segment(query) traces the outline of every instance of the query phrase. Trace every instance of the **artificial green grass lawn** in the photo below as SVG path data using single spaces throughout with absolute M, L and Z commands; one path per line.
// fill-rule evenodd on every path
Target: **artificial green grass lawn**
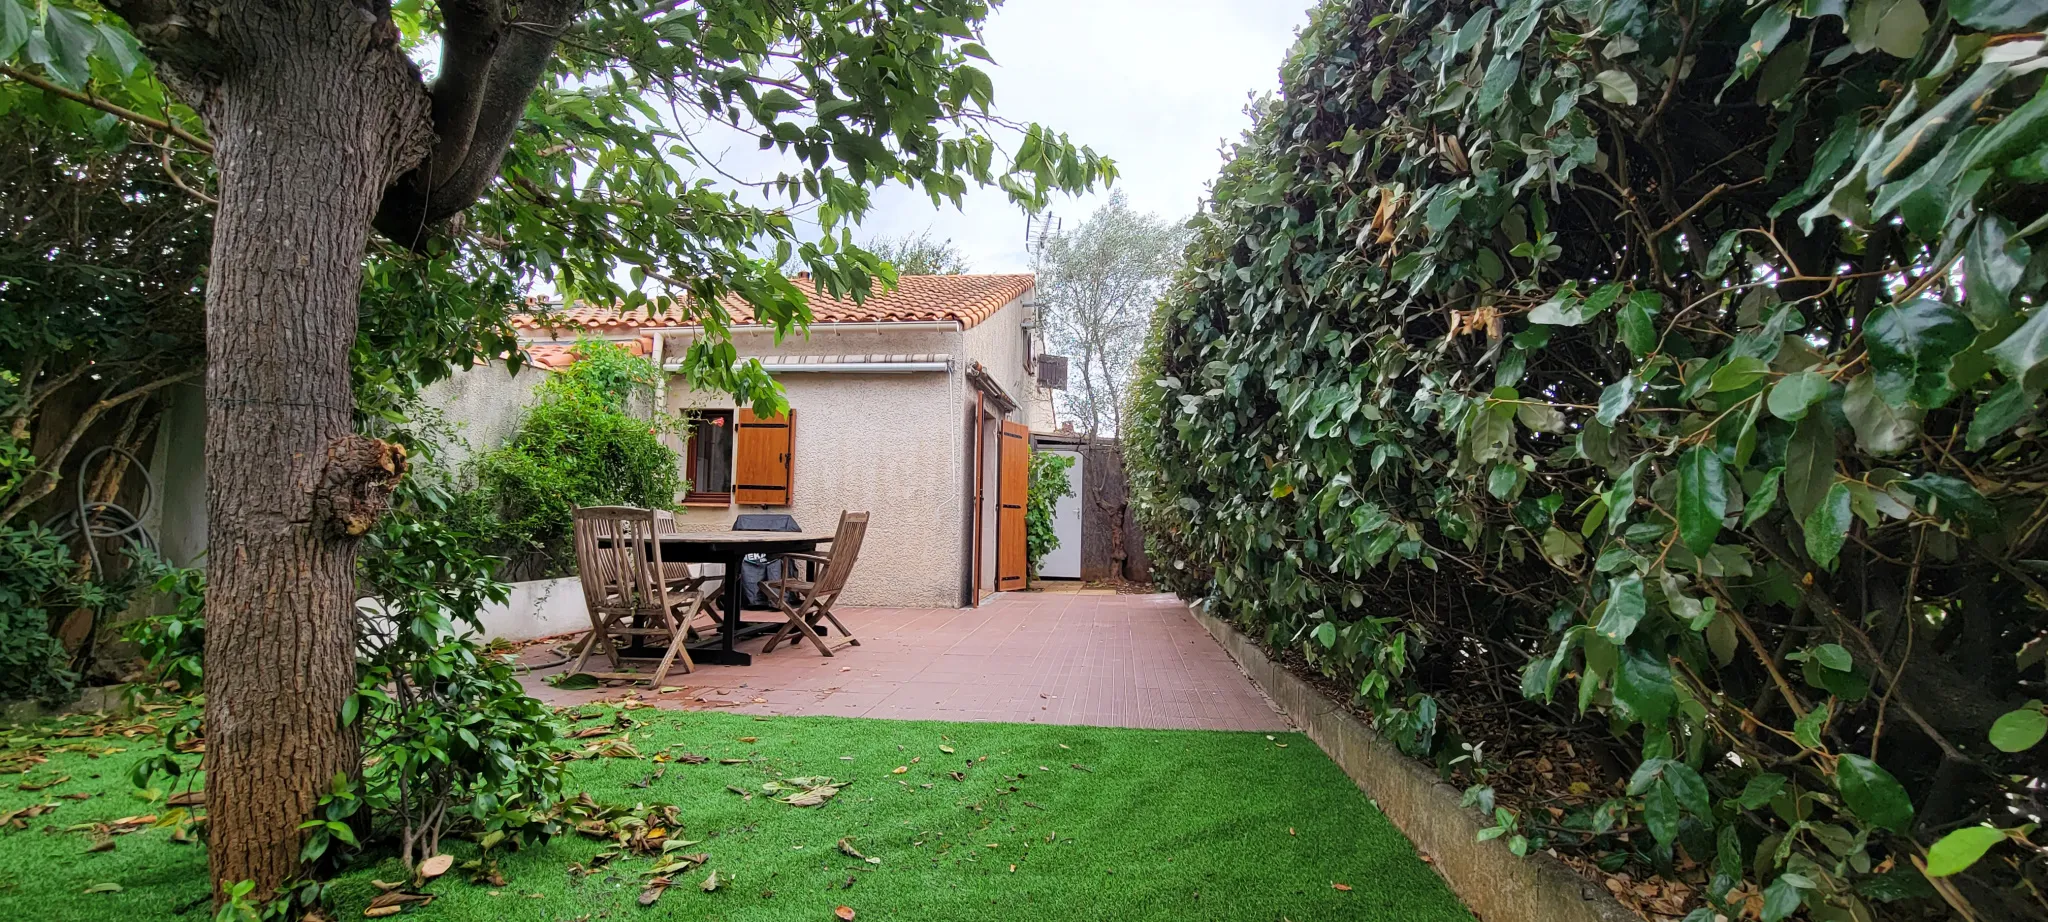
M 630 740 L 646 759 L 601 758 L 572 762 L 570 787 L 608 802 L 676 803 L 686 820 L 682 832 L 728 884 L 713 893 L 698 888 L 706 870 L 689 871 L 651 908 L 636 905 L 650 860 L 622 858 L 586 877 L 570 874 L 609 844 L 573 833 L 502 859 L 505 887 L 471 884 L 457 871 L 426 886 L 438 899 L 405 917 L 467 921 L 576 919 L 831 920 L 836 906 L 852 906 L 860 920 L 1247 920 L 1431 922 L 1472 918 L 1405 840 L 1318 748 L 1300 734 L 1138 730 L 1061 726 L 781 717 L 639 709 Z M 88 854 L 89 833 L 42 831 L 162 810 L 133 793 L 127 771 L 155 740 L 88 740 L 128 750 L 105 756 L 60 752 L 26 774 L 0 776 L 0 813 L 51 800 L 62 805 L 19 831 L 0 830 L 0 918 L 49 922 L 205 918 L 206 865 L 200 846 L 172 844 L 164 828 L 117 836 L 115 850 Z M 757 792 L 768 779 L 823 774 L 855 782 L 820 807 L 796 808 L 761 794 L 742 799 L 728 785 Z M 406 878 L 394 857 L 354 868 L 333 887 L 341 919 L 357 918 L 376 891 L 368 881 Z M 629 786 L 660 767 L 650 757 L 663 750 L 712 756 L 708 764 L 668 763 L 664 776 L 644 789 Z M 837 851 L 841 837 L 881 864 L 867 864 Z M 73 780 L 33 793 L 16 788 L 68 774 Z M 460 859 L 474 853 L 467 841 L 443 844 Z M 102 883 L 120 884 L 120 892 L 84 893 Z M 721 758 L 752 758 L 748 764 L 720 765 Z M 92 792 L 86 801 L 60 799 L 73 792 Z

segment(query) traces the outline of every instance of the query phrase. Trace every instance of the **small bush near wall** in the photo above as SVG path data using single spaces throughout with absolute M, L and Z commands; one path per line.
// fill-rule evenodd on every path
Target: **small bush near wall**
M 633 404 L 648 397 L 659 373 L 652 362 L 609 342 L 587 339 L 573 347 L 578 361 L 551 375 L 537 391 L 541 401 L 528 412 L 508 444 L 476 459 L 473 472 L 475 487 L 458 503 L 458 513 L 468 528 L 484 535 L 492 551 L 508 558 L 504 579 L 531 579 L 573 575 L 572 510 L 580 506 L 619 505 L 671 509 L 683 486 L 676 453 L 660 440 L 665 421 L 651 421 L 633 412 Z
M 2035 409 L 2048 378 L 2048 110 L 2039 3 L 1885 0 L 1648 3 L 1644 0 L 1325 2 L 1197 219 L 1184 273 L 1161 307 L 1128 440 L 1140 504 L 1161 577 L 1353 693 L 1387 736 L 1460 778 L 1514 849 L 1555 848 L 1584 864 L 1664 876 L 1694 919 L 2038 919 L 2048 912 L 2048 850 L 2041 843 L 2048 618 L 2048 441 Z
M 1027 572 L 1035 576 L 1041 560 L 1059 545 L 1055 526 L 1056 505 L 1060 499 L 1075 495 L 1068 473 L 1077 461 L 1073 456 L 1033 450 L 1030 455 L 1025 515 Z

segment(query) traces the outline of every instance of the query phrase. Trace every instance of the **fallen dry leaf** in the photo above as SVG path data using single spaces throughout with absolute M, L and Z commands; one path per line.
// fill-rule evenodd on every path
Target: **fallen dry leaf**
M 850 922 L 856 918 L 856 911 L 849 906 L 841 905 L 834 910 L 835 917 L 846 922 Z
M 1332 883 L 1333 889 L 1340 891 L 1348 892 L 1353 889 L 1350 885 L 1342 883 Z
M 427 858 L 419 867 L 419 876 L 423 879 L 434 879 L 446 873 L 453 865 L 453 855 L 441 854 Z

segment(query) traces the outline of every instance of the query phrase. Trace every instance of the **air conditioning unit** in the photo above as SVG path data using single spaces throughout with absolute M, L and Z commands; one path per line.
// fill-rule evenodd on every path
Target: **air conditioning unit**
M 1037 358 L 1036 380 L 1039 386 L 1060 390 L 1066 389 L 1067 385 L 1069 359 L 1064 356 L 1040 354 Z

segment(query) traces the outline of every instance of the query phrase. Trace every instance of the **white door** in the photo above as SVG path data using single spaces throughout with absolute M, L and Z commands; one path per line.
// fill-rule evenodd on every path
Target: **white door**
M 1072 458 L 1075 463 L 1067 472 L 1073 494 L 1058 500 L 1055 506 L 1054 525 L 1059 544 L 1041 560 L 1038 575 L 1042 577 L 1076 579 L 1080 578 L 1083 513 L 1082 491 L 1084 458 L 1079 452 L 1053 449 L 1052 453 Z

